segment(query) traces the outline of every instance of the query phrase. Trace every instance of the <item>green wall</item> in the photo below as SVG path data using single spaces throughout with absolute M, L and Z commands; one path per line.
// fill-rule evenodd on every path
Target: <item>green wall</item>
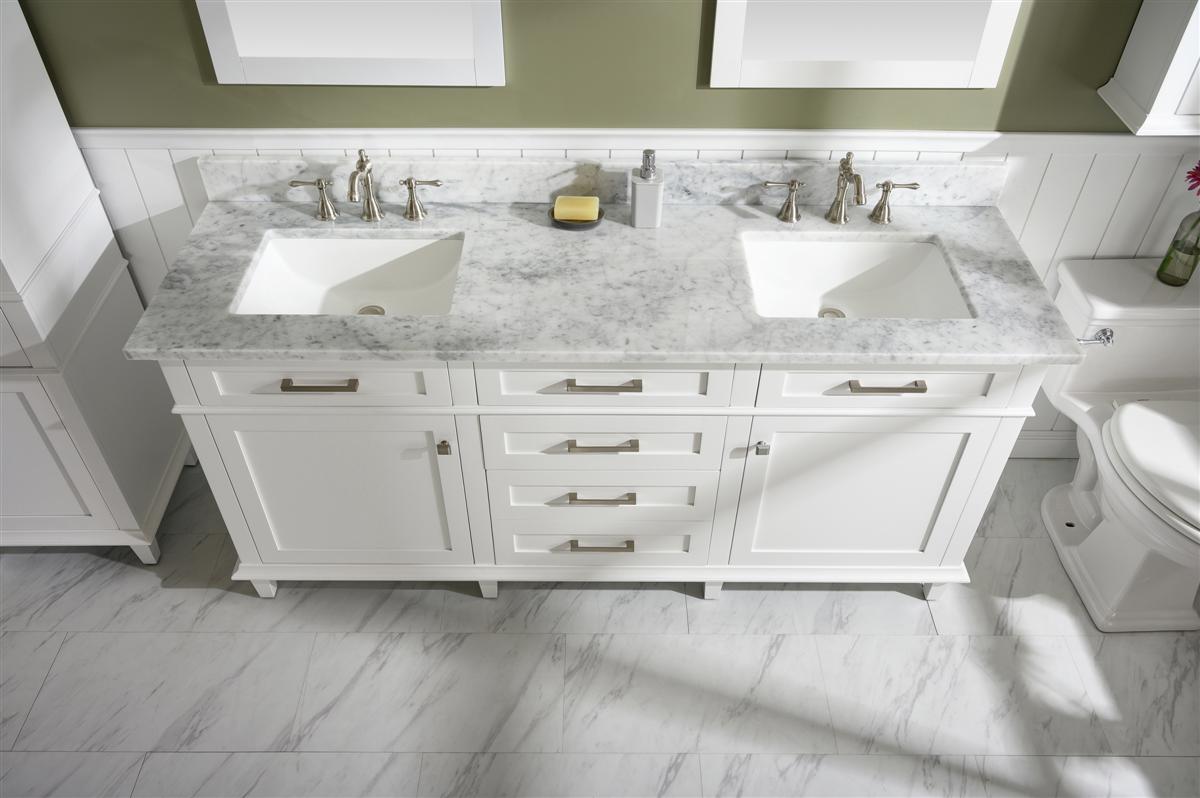
M 72 125 L 86 127 L 555 127 L 862 128 L 1096 132 L 1126 130 L 1095 92 L 1113 73 L 1141 0 L 1025 0 L 998 88 L 985 90 L 879 90 L 707 89 L 714 0 L 503 0 L 507 86 L 495 88 L 264 86 L 225 86 L 216 84 L 193 0 L 20 0 Z M 869 21 L 849 20 L 847 48 L 852 50 L 854 26 Z M 403 37 L 403 32 L 368 29 L 368 35 Z

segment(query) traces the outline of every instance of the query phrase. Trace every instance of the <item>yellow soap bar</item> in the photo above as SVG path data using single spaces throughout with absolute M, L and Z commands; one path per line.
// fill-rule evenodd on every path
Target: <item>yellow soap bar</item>
M 599 199 L 595 196 L 560 196 L 555 199 L 554 208 L 554 219 L 561 221 L 594 221 L 598 218 L 599 210 Z

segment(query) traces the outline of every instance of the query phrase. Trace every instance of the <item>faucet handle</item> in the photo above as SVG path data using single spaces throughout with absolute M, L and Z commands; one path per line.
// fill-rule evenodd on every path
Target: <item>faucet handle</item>
M 896 183 L 890 180 L 886 180 L 876 184 L 876 188 L 882 189 L 881 197 L 869 216 L 870 221 L 880 224 L 889 224 L 892 219 L 890 204 L 890 194 L 894 188 L 915 189 L 921 188 L 919 183 Z
M 291 187 L 314 186 L 318 192 L 318 206 L 316 218 L 323 221 L 331 221 L 337 218 L 338 214 L 327 194 L 327 190 L 332 183 L 331 178 L 317 178 L 311 181 L 291 179 L 288 184 Z
M 425 218 L 426 214 L 425 207 L 417 195 L 416 186 L 430 186 L 439 187 L 443 185 L 443 180 L 419 180 L 411 176 L 401 181 L 402 185 L 408 188 L 408 198 L 404 218 L 413 221 L 419 221 Z
M 798 188 L 806 184 L 796 179 L 792 179 L 788 181 L 765 181 L 760 185 L 764 188 L 777 187 L 788 187 L 788 195 L 777 215 L 778 219 L 787 223 L 796 223 L 800 217 L 797 201 Z

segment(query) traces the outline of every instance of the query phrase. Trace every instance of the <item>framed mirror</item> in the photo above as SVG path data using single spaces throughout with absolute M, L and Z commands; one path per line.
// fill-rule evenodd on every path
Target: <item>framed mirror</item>
M 503 86 L 505 82 L 500 0 L 197 0 L 197 7 L 218 82 L 224 84 L 423 85 L 436 86 Z
M 995 88 L 1022 0 L 717 0 L 710 86 L 714 87 L 809 88 Z

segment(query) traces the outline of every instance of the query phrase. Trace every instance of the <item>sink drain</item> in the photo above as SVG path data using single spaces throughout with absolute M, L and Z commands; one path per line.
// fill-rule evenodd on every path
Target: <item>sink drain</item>
M 838 308 L 828 306 L 821 308 L 818 312 L 818 318 L 846 318 L 845 312 Z
M 361 307 L 356 311 L 357 315 L 361 315 L 380 316 L 385 315 L 385 310 L 381 305 L 375 304 L 369 304 Z

